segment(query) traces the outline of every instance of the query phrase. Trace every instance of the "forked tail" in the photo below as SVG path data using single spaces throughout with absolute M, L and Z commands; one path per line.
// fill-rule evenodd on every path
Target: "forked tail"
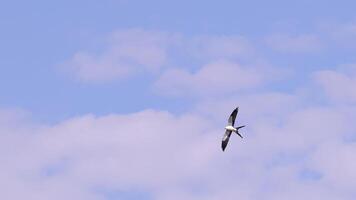
M 238 130 L 241 128 L 245 127 L 245 125 L 241 126 L 235 128 Z
M 243 137 L 242 136 L 238 131 L 239 129 L 245 127 L 245 125 L 241 126 L 235 128 L 238 130 L 234 133 L 238 134 L 242 139 Z

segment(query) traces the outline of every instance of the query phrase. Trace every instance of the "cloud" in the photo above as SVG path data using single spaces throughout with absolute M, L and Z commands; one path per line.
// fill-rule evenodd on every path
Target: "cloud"
M 323 182 L 336 188 L 343 192 L 350 190 L 353 188 L 356 183 L 356 171 L 355 173 L 356 162 L 351 159 L 352 155 L 356 152 L 356 147 L 355 143 L 350 143 L 346 144 L 340 141 L 336 140 L 337 141 L 330 141 L 327 143 L 325 143 L 318 148 L 314 155 L 312 161 L 310 165 L 315 168 L 319 169 L 321 174 L 323 174 Z M 356 195 L 356 193 L 354 192 L 350 194 Z
M 348 103 L 356 103 L 356 91 L 353 87 L 356 83 L 356 65 L 346 65 L 344 66 L 338 68 L 340 69 L 332 70 L 325 70 L 319 71 L 314 74 L 314 79 L 317 84 L 324 90 L 326 94 L 331 100 L 336 101 Z
M 351 49 L 355 48 L 356 42 L 355 44 L 356 34 L 356 23 L 354 22 L 351 22 L 347 23 L 334 23 L 324 24 L 322 27 L 322 31 L 326 33 L 327 33 L 327 37 L 329 37 L 331 41 L 329 42 L 333 42 L 335 44 L 336 48 L 340 50 L 344 48 L 348 48 Z
M 276 92 L 257 92 L 259 93 L 247 94 L 236 94 L 232 96 L 225 96 L 222 98 L 210 100 L 203 100 L 196 106 L 195 111 L 201 114 L 210 118 L 214 121 L 218 121 L 220 123 L 224 123 L 226 120 L 226 113 L 230 112 L 232 107 L 233 108 L 238 105 L 240 108 L 240 113 L 239 122 L 243 124 L 248 123 L 252 128 L 254 125 L 250 123 L 261 122 L 267 123 L 281 124 L 285 122 L 285 118 L 287 115 L 293 113 L 305 105 L 300 95 L 295 94 L 291 94 Z
M 244 91 L 256 88 L 271 81 L 281 79 L 282 72 L 265 66 L 244 66 L 235 62 L 227 61 L 216 61 L 203 66 L 195 72 L 190 72 L 180 69 L 169 69 L 165 71 L 154 85 L 155 91 L 161 94 L 175 96 L 185 96 L 183 95 L 194 96 L 220 95 L 227 94 L 233 94 L 238 91 Z
M 211 35 L 207 36 L 200 35 L 193 37 L 184 37 L 177 33 L 171 33 L 138 29 L 126 29 L 112 32 L 108 38 L 108 43 L 106 49 L 100 53 L 95 53 L 84 51 L 80 51 L 74 54 L 71 59 L 61 64 L 59 68 L 63 69 L 70 75 L 82 82 L 100 83 L 110 81 L 127 79 L 136 75 L 146 73 L 157 74 L 168 66 L 176 65 L 177 61 L 180 63 L 184 60 L 188 63 L 214 61 L 224 59 L 247 59 L 252 57 L 254 53 L 254 49 L 248 40 L 242 36 L 234 35 L 215 36 Z M 186 68 L 193 67 L 189 64 Z
M 311 53 L 318 52 L 323 48 L 323 44 L 321 40 L 318 35 L 311 34 L 297 35 L 296 36 L 285 34 L 276 34 L 266 37 L 266 44 L 272 48 L 280 52 L 285 53 Z
M 192 38 L 189 42 L 188 49 L 191 49 L 191 54 L 199 58 L 218 59 L 234 59 L 239 58 L 239 59 L 252 57 L 255 54 L 253 46 L 250 41 L 246 38 L 242 36 L 236 35 L 223 35 L 221 36 L 199 36 Z
M 174 40 L 174 36 L 166 33 L 160 32 L 137 29 L 129 29 L 127 30 L 121 30 L 111 33 L 108 39 L 108 45 L 104 51 L 99 54 L 92 53 L 84 51 L 77 52 L 70 60 L 60 65 L 60 67 L 66 69 L 66 71 L 77 79 L 83 82 L 105 82 L 115 80 L 125 79 L 138 73 L 149 72 L 156 72 L 167 62 L 167 49 L 170 42 Z
M 138 193 L 147 194 L 147 199 L 231 199 L 231 197 L 242 199 L 297 199 L 320 195 L 327 199 L 338 197 L 345 199 L 352 199 L 354 182 L 353 161 L 352 157 L 356 150 L 353 140 L 344 140 L 355 135 L 356 128 L 351 121 L 356 117 L 354 107 L 333 107 L 307 106 L 295 95 L 279 93 L 267 93 L 259 95 L 238 96 L 225 102 L 221 100 L 199 108 L 199 112 L 191 112 L 176 116 L 166 111 L 147 110 L 126 115 L 116 114 L 97 116 L 90 114 L 68 119 L 53 125 L 40 124 L 29 126 L 10 112 L 0 112 L 0 118 L 17 126 L 8 127 L 0 123 L 0 146 L 1 150 L 0 183 L 2 189 L 1 198 L 10 200 L 23 198 L 36 199 L 109 199 L 110 193 Z M 226 152 L 221 152 L 220 143 L 230 106 L 223 107 L 231 102 L 231 107 L 241 102 L 244 106 L 239 112 L 238 123 L 246 123 L 247 127 L 242 130 L 243 140 L 234 135 Z M 213 116 L 215 112 L 222 121 L 207 117 L 206 112 Z M 318 174 L 316 178 L 305 176 L 306 172 Z M 332 161 L 343 162 L 344 166 L 338 166 Z M 225 112 L 219 112 L 221 107 Z
M 1 134 L 1 145 L 3 152 L 1 159 L 5 164 L 1 166 L 2 188 L 7 192 L 0 194 L 1 198 L 12 199 L 18 199 L 25 196 L 42 199 L 61 199 L 65 198 L 88 199 L 99 199 L 100 194 L 95 194 L 101 188 L 126 190 L 133 187 L 142 188 L 151 191 L 164 191 L 173 185 L 185 182 L 188 177 L 198 177 L 206 170 L 201 170 L 219 150 L 212 148 L 214 137 L 205 121 L 193 116 L 176 117 L 164 112 L 148 111 L 138 113 L 126 116 L 114 115 L 99 117 L 88 115 L 68 120 L 51 127 L 45 126 L 28 129 L 26 134 L 19 133 L 14 129 Z M 73 197 L 65 196 L 72 193 Z M 203 132 L 207 135 L 199 135 Z

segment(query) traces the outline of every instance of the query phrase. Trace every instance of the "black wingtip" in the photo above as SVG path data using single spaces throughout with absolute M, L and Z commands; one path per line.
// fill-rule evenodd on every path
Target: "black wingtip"
M 221 146 L 222 147 L 222 151 L 224 151 L 226 149 L 227 143 L 223 142 Z

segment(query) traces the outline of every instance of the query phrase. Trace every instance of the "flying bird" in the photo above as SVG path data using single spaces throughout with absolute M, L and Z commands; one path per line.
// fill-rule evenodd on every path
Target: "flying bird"
M 228 120 L 228 123 L 224 130 L 226 130 L 224 136 L 222 140 L 222 150 L 224 151 L 227 145 L 230 138 L 232 132 L 236 133 L 237 134 L 242 138 L 243 138 L 241 134 L 237 131 L 241 128 L 246 127 L 244 126 L 234 127 L 235 121 L 238 111 L 238 107 L 234 109 L 230 116 Z

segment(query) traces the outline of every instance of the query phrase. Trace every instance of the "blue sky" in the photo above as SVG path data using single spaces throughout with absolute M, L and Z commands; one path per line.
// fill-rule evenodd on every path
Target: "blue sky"
M 154 1 L 147 2 L 139 1 L 110 1 L 94 2 L 71 1 L 51 2 L 42 1 L 22 2 L 13 1 L 2 3 L 0 23 L 2 27 L 1 36 L 2 40 L 0 50 L 2 55 L 1 64 L 1 100 L 0 104 L 4 107 L 21 107 L 37 114 L 42 120 L 66 117 L 85 112 L 106 113 L 111 111 L 128 112 L 149 107 L 172 109 L 187 102 L 175 102 L 171 107 L 172 99 L 157 98 L 146 92 L 144 87 L 150 80 L 145 79 L 107 85 L 91 86 L 85 86 L 66 80 L 58 71 L 55 66 L 72 56 L 77 51 L 82 49 L 94 51 L 99 51 L 103 44 L 102 40 L 109 33 L 118 29 L 139 28 L 179 33 L 186 36 L 205 35 L 241 35 L 255 41 L 267 35 L 280 32 L 291 34 L 306 34 L 315 32 L 320 24 L 331 23 L 352 23 L 355 17 L 353 13 L 351 1 L 342 3 L 334 1 L 323 2 L 313 1 L 301 1 L 295 2 L 275 1 L 263 2 L 251 1 L 247 2 L 229 1 L 222 3 L 211 1 L 182 1 L 176 2 Z M 307 61 L 299 55 L 289 55 L 272 53 L 261 45 L 259 52 L 266 55 L 271 63 L 278 65 L 286 65 L 304 70 L 333 67 L 341 62 L 354 62 L 352 50 L 335 57 L 328 55 L 336 53 L 332 50 L 312 55 L 306 55 Z M 127 94 L 129 90 L 141 91 L 134 94 Z M 126 104 L 124 108 L 117 105 L 118 101 Z
M 52 2 L 36 0 L 30 2 L 20 1 L 2 2 L 0 8 L 0 137 L 4 158 L 8 165 L 0 167 L 3 183 L 9 182 L 4 199 L 20 199 L 22 194 L 38 199 L 68 198 L 73 199 L 230 199 L 234 196 L 243 199 L 277 199 L 315 197 L 353 199 L 356 194 L 351 188 L 355 183 L 356 175 L 351 157 L 356 151 L 354 140 L 356 128 L 353 124 L 356 108 L 356 18 L 353 1 L 302 1 L 288 2 L 280 0 L 264 1 L 144 1 L 113 0 L 95 1 L 64 1 Z M 244 131 L 245 140 L 232 139 L 232 144 L 223 155 L 220 151 L 220 141 L 227 116 L 236 105 L 241 107 L 239 123 L 248 125 Z M 239 169 L 238 173 L 227 174 L 223 169 Z M 285 189 L 285 182 L 290 183 L 295 190 Z M 336 165 L 333 159 L 346 164 L 342 166 Z M 168 132 L 161 131 L 160 126 Z

